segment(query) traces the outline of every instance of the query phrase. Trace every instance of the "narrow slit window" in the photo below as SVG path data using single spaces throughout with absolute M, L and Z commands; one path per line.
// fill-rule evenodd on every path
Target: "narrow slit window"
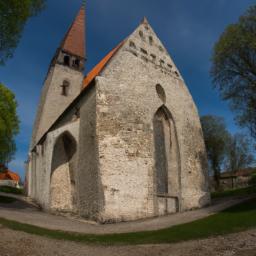
M 149 36 L 149 41 L 150 45 L 153 45 L 153 37 L 151 36 Z
M 62 90 L 61 95 L 66 96 L 68 96 L 68 89 L 70 85 L 69 81 L 65 80 L 64 80 L 62 85 L 61 86 Z

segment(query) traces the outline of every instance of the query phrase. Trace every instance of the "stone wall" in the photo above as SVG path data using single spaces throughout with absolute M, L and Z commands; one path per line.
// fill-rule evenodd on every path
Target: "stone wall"
M 209 203 L 209 198 L 207 178 L 207 163 L 204 143 L 198 113 L 192 98 L 179 72 L 163 46 L 148 24 L 142 24 L 127 40 L 125 44 L 111 61 L 97 80 L 96 88 L 97 92 L 97 107 L 96 111 L 97 117 L 97 133 L 99 152 L 100 175 L 104 196 L 104 208 L 101 214 L 101 219 L 115 221 L 136 219 L 158 215 L 159 206 L 157 202 L 155 179 L 154 141 L 153 130 L 153 118 L 158 109 L 164 104 L 171 114 L 177 135 L 177 156 L 180 166 L 180 187 L 179 206 L 180 210 L 186 210 L 201 207 Z M 159 83 L 163 89 L 166 99 L 160 94 L 156 87 Z

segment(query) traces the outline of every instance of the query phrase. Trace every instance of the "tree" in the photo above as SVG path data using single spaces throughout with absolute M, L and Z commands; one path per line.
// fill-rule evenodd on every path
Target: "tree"
M 0 3 L 0 65 L 3 65 L 6 61 L 8 59 L 12 57 L 13 53 L 19 42 L 24 27 L 29 17 L 36 15 L 40 11 L 41 11 L 45 4 L 45 0 L 1 0 Z
M 227 169 L 228 170 L 234 173 L 239 170 L 243 168 L 249 167 L 254 161 L 254 157 L 251 150 L 251 143 L 249 139 L 246 135 L 239 133 L 236 134 L 230 137 L 227 143 L 227 157 L 226 161 L 227 161 L 226 165 Z
M 232 110 L 236 113 L 236 120 L 238 124 L 249 129 L 253 137 L 256 139 L 256 6 L 253 6 L 241 17 L 237 23 L 229 25 L 221 36 L 217 43 L 215 45 L 212 58 L 212 64 L 211 73 L 215 87 L 219 90 L 221 97 L 229 102 Z
M 209 166 L 213 174 L 216 186 L 216 189 L 219 189 L 220 183 L 220 176 L 221 168 L 224 162 L 226 156 L 227 148 L 227 142 L 230 135 L 226 128 L 226 126 L 223 118 L 215 116 L 208 115 L 206 116 L 202 116 L 201 119 L 202 128 L 204 136 L 205 143 L 208 157 Z
M 16 147 L 14 139 L 17 134 L 19 130 L 19 120 L 16 112 L 17 106 L 17 102 L 16 102 L 14 94 L 2 84 L 0 84 L 0 163 L 5 165 L 9 163 L 11 161 L 16 150 Z

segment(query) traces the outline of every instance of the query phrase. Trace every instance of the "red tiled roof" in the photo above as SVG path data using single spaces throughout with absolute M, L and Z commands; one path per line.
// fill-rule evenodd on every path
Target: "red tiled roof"
M 95 77 L 99 75 L 102 70 L 103 70 L 106 65 L 117 52 L 121 47 L 124 44 L 125 40 L 124 40 L 116 47 L 111 51 L 95 66 L 85 77 L 83 83 L 83 87 L 82 89 L 86 88 L 92 81 Z
M 85 58 L 85 11 L 84 7 L 82 7 L 79 12 L 77 16 L 69 29 L 62 43 L 61 48 L 65 51 L 80 57 Z
M 19 175 L 9 170 L 7 170 L 5 171 L 0 173 L 0 180 L 11 180 L 19 182 L 20 180 L 20 179 Z

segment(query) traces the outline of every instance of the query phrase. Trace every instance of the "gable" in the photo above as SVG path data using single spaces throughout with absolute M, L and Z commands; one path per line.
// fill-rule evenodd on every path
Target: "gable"
M 156 34 L 153 29 L 145 18 L 143 21 L 133 33 L 128 37 L 124 46 L 125 50 L 130 52 L 137 57 L 148 63 L 152 64 L 163 71 L 176 78 L 182 79 L 182 77 L 170 55 L 165 47 Z

